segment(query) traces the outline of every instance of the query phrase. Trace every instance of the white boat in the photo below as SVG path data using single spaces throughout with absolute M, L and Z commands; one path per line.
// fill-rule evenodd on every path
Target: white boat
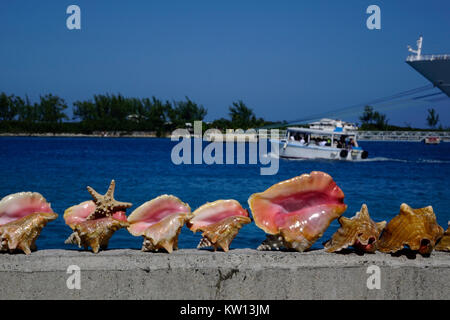
M 294 159 L 318 159 L 339 160 L 356 161 L 368 158 L 368 152 L 359 147 L 357 141 L 357 133 L 353 128 L 350 130 L 338 126 L 333 129 L 323 128 L 325 129 L 318 129 L 291 127 L 287 128 L 286 135 L 283 139 L 278 140 L 279 146 L 279 155 L 281 158 Z
M 440 139 L 439 137 L 431 136 L 430 137 L 426 137 L 424 140 L 424 143 L 427 144 L 438 144 L 440 143 Z
M 353 123 L 345 122 L 341 120 L 337 120 L 325 118 L 322 119 L 318 121 L 309 123 L 309 128 L 312 129 L 329 130 L 333 131 L 336 128 L 343 128 L 341 129 L 348 132 L 351 131 L 357 131 L 358 127 L 354 124 Z

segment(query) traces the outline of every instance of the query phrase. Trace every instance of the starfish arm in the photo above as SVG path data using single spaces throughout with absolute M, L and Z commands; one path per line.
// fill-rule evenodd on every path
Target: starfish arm
M 89 193 L 90 193 L 93 198 L 95 203 L 98 203 L 100 199 L 102 199 L 103 196 L 101 195 L 92 188 L 93 187 L 87 186 L 87 189 Z
M 112 179 L 109 187 L 105 195 L 106 196 L 108 196 L 112 198 L 113 200 L 114 196 L 115 186 L 115 181 L 113 178 L 113 181 Z
M 132 203 L 124 202 L 114 201 L 114 206 L 113 204 L 114 209 L 126 209 L 131 207 L 132 205 Z

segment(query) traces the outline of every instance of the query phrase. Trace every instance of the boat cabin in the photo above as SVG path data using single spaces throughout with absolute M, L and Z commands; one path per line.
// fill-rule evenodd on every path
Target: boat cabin
M 286 135 L 286 142 L 291 143 L 297 143 L 301 145 L 309 146 L 313 146 L 328 147 L 342 149 L 357 149 L 359 148 L 356 137 L 358 135 L 354 132 L 347 132 L 340 128 L 336 128 L 332 131 L 304 128 L 287 128 Z

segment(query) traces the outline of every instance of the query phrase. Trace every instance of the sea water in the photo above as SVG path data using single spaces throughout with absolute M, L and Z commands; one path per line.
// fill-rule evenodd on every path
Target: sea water
M 174 165 L 171 160 L 171 150 L 177 144 L 168 139 L 126 138 L 68 138 L 0 137 L 0 197 L 20 191 L 38 191 L 51 203 L 54 211 L 60 215 L 57 220 L 49 223 L 41 234 L 36 243 L 39 249 L 54 248 L 76 249 L 75 245 L 65 245 L 64 240 L 71 234 L 71 229 L 64 224 L 63 213 L 66 208 L 91 198 L 85 187 L 89 185 L 102 194 L 106 192 L 112 178 L 116 181 L 115 199 L 134 203 L 128 213 L 141 204 L 162 194 L 173 194 L 190 205 L 193 210 L 206 202 L 221 199 L 235 199 L 248 209 L 247 199 L 253 193 L 263 191 L 275 183 L 316 169 L 329 173 L 345 193 L 345 202 L 349 206 L 343 216 L 352 217 L 365 202 L 374 221 L 389 220 L 398 214 L 401 203 L 405 202 L 414 208 L 432 205 L 437 216 L 438 223 L 446 229 L 450 216 L 450 143 L 435 145 L 411 142 L 360 142 L 361 146 L 369 152 L 369 159 L 359 162 L 323 161 L 297 161 L 280 159 L 279 170 L 276 175 L 260 175 L 260 165 L 239 164 L 209 165 Z M 255 248 L 265 239 L 265 234 L 252 223 L 244 226 L 231 244 L 231 248 Z M 109 243 L 109 248 L 141 248 L 142 238 L 132 236 L 124 229 L 115 232 Z M 195 248 L 201 237 L 200 233 L 194 234 L 184 226 L 179 238 L 179 248 Z M 335 220 L 312 248 L 322 248 L 322 242 L 330 238 L 340 225 Z

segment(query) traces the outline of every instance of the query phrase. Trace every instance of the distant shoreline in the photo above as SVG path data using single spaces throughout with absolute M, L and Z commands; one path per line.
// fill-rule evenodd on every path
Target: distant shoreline
M 362 131 L 358 133 L 358 141 L 381 141 L 404 142 L 421 142 L 427 136 L 438 136 L 441 140 L 441 142 L 450 142 L 450 131 L 402 131 L 398 132 L 392 131 Z M 154 132 L 135 131 L 131 132 L 107 132 L 103 133 L 97 132 L 88 134 L 78 133 L 0 133 L 0 137 L 39 137 L 84 138 L 166 138 L 166 139 L 171 137 L 170 133 L 165 133 L 159 136 Z M 237 141 L 257 141 L 258 138 L 252 135 L 250 140 L 245 134 L 241 139 L 237 139 Z
M 143 133 L 119 134 L 94 134 L 64 133 L 0 133 L 0 137 L 83 137 L 90 138 L 94 137 L 105 138 L 120 138 L 124 137 L 139 138 L 169 138 L 169 135 L 164 135 L 159 137 L 153 133 L 141 134 Z

